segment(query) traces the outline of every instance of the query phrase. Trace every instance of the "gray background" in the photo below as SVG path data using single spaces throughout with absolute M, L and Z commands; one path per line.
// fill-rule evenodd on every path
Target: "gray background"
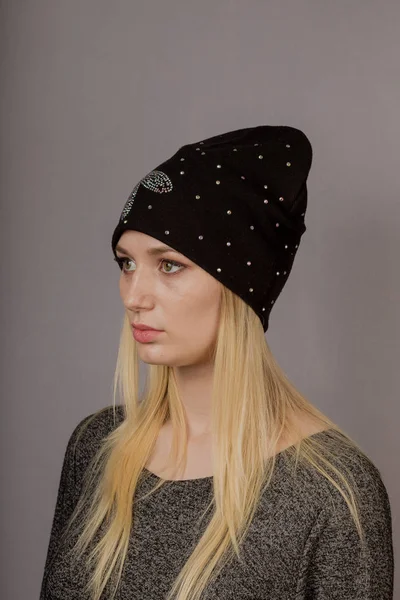
M 267 338 L 275 355 L 296 386 L 361 444 L 381 471 L 392 503 L 395 550 L 398 556 L 400 496 L 398 458 L 400 454 L 399 425 L 399 200 L 400 80 L 399 3 L 381 1 L 210 1 L 20 1 L 1 3 L 1 146 L 2 392 L 3 408 L 2 423 L 1 598 L 18 600 L 38 598 L 64 451 L 73 428 L 84 416 L 112 402 L 112 379 L 123 312 L 118 290 L 119 268 L 112 260 L 111 235 L 128 194 L 140 178 L 184 144 L 228 130 L 264 124 L 289 124 L 307 132 L 314 149 L 305 232 L 291 276 L 272 312 Z M 396 590 L 400 595 L 400 579 L 396 572 Z

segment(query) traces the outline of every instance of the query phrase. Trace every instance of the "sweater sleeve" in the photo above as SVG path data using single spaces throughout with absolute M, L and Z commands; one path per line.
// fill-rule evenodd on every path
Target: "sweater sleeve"
M 64 455 L 57 495 L 50 536 L 41 587 L 40 600 L 46 600 L 46 581 L 52 560 L 55 554 L 63 531 L 74 510 L 78 497 L 76 486 L 75 465 L 75 447 L 78 434 L 82 426 L 91 415 L 79 422 L 70 436 Z
M 352 517 L 346 503 L 342 497 L 337 506 L 330 505 L 322 508 L 307 542 L 306 547 L 301 593 L 296 596 L 309 600 L 393 600 L 394 568 L 391 509 L 388 495 L 378 470 L 372 463 L 368 463 L 368 468 L 359 480 L 361 484 L 361 521 L 365 535 L 365 549 L 363 549 Z

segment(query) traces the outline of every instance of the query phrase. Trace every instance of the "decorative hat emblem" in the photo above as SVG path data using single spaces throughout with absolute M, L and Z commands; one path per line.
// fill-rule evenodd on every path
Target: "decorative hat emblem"
M 143 185 L 147 189 L 157 193 L 164 193 L 172 191 L 173 187 L 172 183 L 167 174 L 159 170 L 152 170 L 136 184 L 129 197 L 122 211 L 120 220 L 126 218 L 131 208 L 140 185 Z

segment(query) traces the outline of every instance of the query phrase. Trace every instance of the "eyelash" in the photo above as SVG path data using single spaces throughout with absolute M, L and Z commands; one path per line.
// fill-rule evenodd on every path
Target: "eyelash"
M 167 273 L 163 272 L 163 274 L 168 275 L 174 275 L 178 273 L 186 267 L 180 263 L 179 262 L 168 259 L 162 259 L 159 263 L 167 262 L 175 266 L 178 266 L 183 268 L 174 273 Z M 114 257 L 113 261 L 116 261 L 119 266 L 119 267 L 123 273 L 130 273 L 129 271 L 125 271 L 123 267 L 126 261 L 132 260 L 126 257 L 116 258 Z

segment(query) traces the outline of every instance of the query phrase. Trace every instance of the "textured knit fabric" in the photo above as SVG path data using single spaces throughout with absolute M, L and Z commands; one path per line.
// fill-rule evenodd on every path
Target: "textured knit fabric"
M 391 511 L 388 495 L 379 471 L 370 459 L 356 449 L 349 451 L 341 441 L 333 441 L 328 430 L 313 435 L 327 443 L 334 443 L 337 455 L 343 457 L 361 492 L 361 515 L 367 542 L 367 554 L 361 554 L 359 539 L 346 503 L 338 491 L 318 472 L 303 465 L 298 465 L 296 478 L 292 475 L 285 451 L 279 453 L 271 486 L 264 492 L 243 547 L 244 564 L 240 564 L 235 556 L 234 562 L 224 568 L 202 597 L 207 599 L 236 600 L 392 600 L 394 571 Z M 164 599 L 209 521 L 210 510 L 199 526 L 196 522 L 212 496 L 212 477 L 175 481 L 135 506 L 137 520 L 133 525 L 127 561 L 116 600 Z M 64 459 L 41 590 L 40 600 L 88 600 L 83 591 L 84 580 L 82 570 L 71 568 L 59 543 L 60 534 L 78 499 L 84 472 L 106 434 L 114 428 L 112 407 L 108 407 L 91 422 L 73 452 L 77 431 L 84 420 L 75 428 L 69 440 Z M 139 495 L 150 488 L 159 478 L 146 469 L 138 488 Z M 123 418 L 122 407 L 118 407 L 118 421 Z
M 173 155 L 155 167 L 136 184 L 123 208 L 112 237 L 112 251 L 125 230 L 137 230 L 164 242 L 197 264 L 250 305 L 261 320 L 265 332 L 268 328 L 270 312 L 289 276 L 302 236 L 306 230 L 305 215 L 307 204 L 307 180 L 312 162 L 313 150 L 309 139 L 301 130 L 288 126 L 261 125 L 227 132 L 180 147 Z

